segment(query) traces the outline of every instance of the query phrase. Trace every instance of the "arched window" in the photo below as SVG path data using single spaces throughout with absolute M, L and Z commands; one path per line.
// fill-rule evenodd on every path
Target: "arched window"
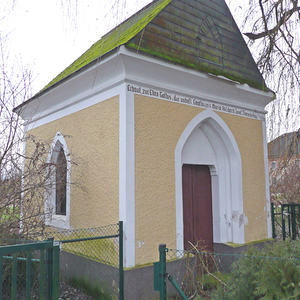
M 45 218 L 46 225 L 54 226 L 60 228 L 69 228 L 70 224 L 70 166 L 71 168 L 70 160 L 70 156 L 66 142 L 62 134 L 58 132 L 54 138 L 51 147 L 48 158 L 49 168 L 51 168 L 49 173 L 50 175 L 46 194 L 45 195 L 45 204 L 46 220 Z
M 67 185 L 66 187 L 67 181 L 67 162 L 63 148 L 61 147 L 59 150 L 56 163 L 56 183 L 55 187 L 56 191 L 56 200 L 55 211 L 57 215 L 66 215 L 66 191 Z

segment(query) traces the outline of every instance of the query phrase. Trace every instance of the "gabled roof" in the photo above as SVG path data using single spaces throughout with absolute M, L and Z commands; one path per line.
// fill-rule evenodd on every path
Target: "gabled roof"
M 290 157 L 293 155 L 299 155 L 300 153 L 300 128 L 296 131 L 282 134 L 275 139 L 269 142 L 268 145 L 268 157 L 274 159 L 272 158 L 286 157 Z
M 173 0 L 158 0 L 151 3 L 138 12 L 106 34 L 98 41 L 94 44 L 84 53 L 68 67 L 50 82 L 44 89 L 46 89 L 92 62 L 100 58 L 109 52 L 122 45 L 127 43 L 131 39 L 135 36 L 149 24 L 165 6 L 169 4 Z
M 104 36 L 46 86 L 42 92 L 70 76 L 74 73 L 89 65 L 120 46 L 124 44 L 127 49 L 196 70 L 222 76 L 251 86 L 262 90 L 266 90 L 265 82 L 255 63 L 245 42 L 224 0 L 155 0 Z

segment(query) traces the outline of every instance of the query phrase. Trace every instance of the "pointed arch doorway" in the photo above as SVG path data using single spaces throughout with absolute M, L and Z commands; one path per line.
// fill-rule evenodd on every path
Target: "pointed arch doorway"
M 200 113 L 190 121 L 180 137 L 177 144 L 175 151 L 176 205 L 176 244 L 177 249 L 185 249 L 189 238 L 194 242 L 203 240 L 209 250 L 212 250 L 212 243 L 224 243 L 229 242 L 240 243 L 244 243 L 244 222 L 243 207 L 242 184 L 242 171 L 241 158 L 238 146 L 232 133 L 224 121 L 215 113 L 211 110 L 207 110 Z M 186 192 L 183 181 L 187 175 L 185 175 L 185 165 L 193 166 L 204 169 L 208 180 L 210 179 L 210 192 L 203 192 L 203 186 L 207 185 L 203 179 L 192 179 L 197 183 L 189 185 L 190 191 Z M 201 195 L 192 200 L 191 204 L 198 209 L 193 209 L 193 215 L 188 222 L 189 217 L 185 217 L 185 206 L 192 205 L 185 203 L 186 193 L 190 193 L 198 189 L 201 194 L 205 193 L 209 196 L 202 200 Z M 206 222 L 202 224 L 203 216 L 211 214 Z M 186 238 L 190 227 L 192 232 L 188 238 Z M 205 232 L 203 236 L 201 232 Z

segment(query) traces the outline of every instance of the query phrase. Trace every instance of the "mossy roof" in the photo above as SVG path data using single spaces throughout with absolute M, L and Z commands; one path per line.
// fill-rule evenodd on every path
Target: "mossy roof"
M 139 33 L 152 19 L 156 17 L 159 12 L 167 5 L 173 0 L 158 0 L 151 3 L 138 12 L 102 37 L 100 40 L 95 43 L 84 53 L 62 72 L 51 81 L 44 89 L 46 89 L 51 86 L 75 72 L 79 70 L 90 63 L 100 58 L 107 53 L 124 44 Z
M 125 45 L 127 49 L 200 71 L 223 76 L 241 83 L 246 83 L 253 87 L 263 90 L 267 89 L 263 78 L 257 67 L 243 38 L 224 0 L 156 0 L 151 3 L 101 38 L 67 68 L 50 82 L 41 92 L 59 83 L 81 69 L 98 60 L 120 46 Z

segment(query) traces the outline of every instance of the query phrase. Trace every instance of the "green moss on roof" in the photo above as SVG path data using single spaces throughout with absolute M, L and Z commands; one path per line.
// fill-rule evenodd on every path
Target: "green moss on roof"
M 97 59 L 116 48 L 126 43 L 135 36 L 150 22 L 157 16 L 159 12 L 167 6 L 172 0 L 157 0 L 152 3 L 115 28 L 104 36 L 97 42 L 93 45 L 67 68 L 50 82 L 43 90 L 48 88 L 77 71 L 88 64 Z
M 184 59 L 184 56 L 180 57 L 177 57 L 170 55 L 165 54 L 161 51 L 154 51 L 150 49 L 139 46 L 137 47 L 135 43 L 127 43 L 126 46 L 132 48 L 149 55 L 160 58 L 164 60 L 167 60 L 176 64 L 181 65 L 206 73 L 212 74 L 218 76 L 223 76 L 229 79 L 243 84 L 247 84 L 252 87 L 265 91 L 269 91 L 269 89 L 265 86 L 264 82 L 253 81 L 246 79 L 237 72 L 230 72 L 230 73 L 225 70 L 215 67 L 211 64 L 203 62 L 196 64 L 188 60 Z
M 223 0 L 156 0 L 105 35 L 81 56 L 47 85 L 42 92 L 63 80 L 77 71 L 89 66 L 89 64 L 98 60 L 120 46 L 125 45 L 129 50 L 177 64 L 199 71 L 216 75 L 221 75 L 227 78 L 241 83 L 245 83 L 257 89 L 268 90 L 262 77 L 241 34 L 232 17 L 228 8 Z

